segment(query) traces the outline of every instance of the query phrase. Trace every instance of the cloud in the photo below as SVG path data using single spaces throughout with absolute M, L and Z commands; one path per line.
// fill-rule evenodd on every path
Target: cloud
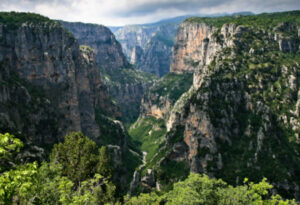
M 195 14 L 229 13 L 243 11 L 251 11 L 256 13 L 277 11 L 292 10 L 300 9 L 300 0 L 246 0 L 248 1 L 242 0 L 0 0 L 0 11 L 20 11 L 40 13 L 53 19 L 60 19 L 68 21 L 78 21 L 110 25 L 118 25 L 144 23 L 156 21 L 165 18 L 169 18 L 182 15 Z

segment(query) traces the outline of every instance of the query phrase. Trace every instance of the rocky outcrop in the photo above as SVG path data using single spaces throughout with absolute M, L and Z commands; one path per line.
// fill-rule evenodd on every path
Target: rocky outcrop
M 174 39 L 174 33 L 168 34 L 162 33 L 164 34 L 156 34 L 160 36 L 157 36 L 153 37 L 146 46 L 141 57 L 139 62 L 136 64 L 138 69 L 143 70 L 141 71 L 152 73 L 156 75 L 157 76 L 161 77 L 168 73 L 170 69 L 170 64 L 172 53 L 173 41 L 172 36 Z
M 141 58 L 143 54 L 143 49 L 139 46 L 135 46 L 133 49 L 131 56 L 130 61 L 132 64 L 138 64 L 141 60 Z
M 171 109 L 179 98 L 184 93 L 191 87 L 192 83 L 192 74 L 181 74 L 169 73 L 157 81 L 145 94 L 142 99 L 141 107 L 140 116 L 144 117 L 147 116 L 152 116 L 158 119 L 162 119 L 167 120 L 169 113 Z
M 1 44 L 0 42 L 1 82 L 1 129 L 4 130 L 18 131 L 28 136 L 37 144 L 51 144 L 56 142 L 62 138 L 66 133 L 73 131 L 82 131 L 90 137 L 99 137 L 100 133 L 99 127 L 95 120 L 96 116 L 95 109 L 102 106 L 106 107 L 109 106 L 107 101 L 108 97 L 101 83 L 99 71 L 93 56 L 93 53 L 84 49 L 80 50 L 79 45 L 73 36 L 64 30 L 59 23 L 46 19 L 43 21 L 32 23 L 28 21 L 14 27 L 4 23 L 0 24 Z M 111 111 L 115 112 L 113 107 L 110 107 Z
M 116 80 L 112 80 L 115 82 L 109 81 L 104 82 L 108 88 L 108 92 L 116 101 L 122 113 L 122 121 L 128 123 L 132 123 L 137 119 L 140 112 L 141 101 L 145 92 L 153 83 L 155 79 L 151 75 L 150 79 L 144 78 L 143 73 L 139 71 L 133 70 L 127 70 L 119 71 L 118 75 L 123 81 L 119 82 Z M 135 79 L 128 78 L 132 74 L 140 76 Z
M 288 52 L 291 53 L 295 52 L 299 49 L 300 49 L 297 42 L 297 37 L 299 37 L 299 30 L 296 25 L 294 25 L 290 23 L 285 22 L 280 24 L 274 28 L 275 35 L 274 36 L 274 40 L 278 42 L 279 47 L 280 51 L 288 53 Z M 294 34 L 293 36 L 289 35 L 284 35 L 287 33 L 285 32 L 290 32 Z M 298 34 L 297 36 L 297 32 L 292 32 L 298 29 Z
M 57 22 L 34 14 L 6 13 L 10 16 L 10 21 L 0 20 L 0 133 L 9 132 L 18 136 L 28 136 L 29 140 L 33 146 L 38 145 L 49 150 L 53 144 L 61 141 L 66 134 L 73 131 L 81 131 L 100 145 L 106 145 L 110 153 L 114 168 L 114 178 L 124 192 L 134 171 L 134 168 L 128 166 L 125 162 L 126 160 L 134 163 L 139 159 L 128 155 L 127 139 L 128 135 L 121 122 L 113 119 L 121 117 L 121 113 L 108 94 L 108 89 L 101 80 L 99 68 L 93 49 L 87 46 L 80 46 L 76 39 Z M 30 151 L 22 152 L 22 159 L 42 160 L 43 150 L 35 149 Z M 18 15 L 26 16 L 23 22 L 13 20 L 15 14 L 16 19 L 20 19 Z M 32 152 L 41 152 L 33 156 Z
M 80 45 L 87 45 L 91 47 L 94 51 L 96 55 L 96 60 L 99 66 L 104 69 L 113 70 L 119 68 L 129 67 L 129 64 L 124 55 L 122 51 L 121 45 L 119 43 L 115 38 L 114 34 L 106 27 L 101 25 L 80 23 L 79 22 L 75 23 L 60 21 L 64 28 L 68 29 L 74 36 L 78 41 Z
M 180 73 L 189 72 L 194 72 L 198 66 L 202 66 L 209 65 L 215 57 L 216 53 L 225 47 L 234 45 L 232 39 L 235 35 L 239 35 L 242 30 L 246 29 L 241 26 L 237 27 L 236 25 L 232 24 L 224 24 L 221 29 L 221 31 L 219 34 L 217 28 L 208 25 L 204 23 L 196 23 L 184 22 L 179 28 L 177 33 L 170 70 L 172 72 Z

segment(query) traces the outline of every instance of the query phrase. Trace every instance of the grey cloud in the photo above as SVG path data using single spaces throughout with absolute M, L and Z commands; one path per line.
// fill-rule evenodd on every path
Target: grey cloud
M 0 9 L 4 9 L 8 7 L 13 6 L 21 8 L 23 8 L 24 10 L 29 9 L 27 10 L 34 9 L 35 5 L 44 4 L 44 3 L 49 4 L 54 3 L 58 5 L 68 5 L 73 0 L 1 0 L 0 3 Z
M 257 13 L 290 10 L 300 10 L 300 0 L 0 0 L 0 11 L 10 10 L 21 11 L 29 11 L 43 14 L 51 18 L 58 19 L 56 18 L 72 21 L 80 21 L 96 23 L 120 25 L 153 22 L 164 18 L 168 18 L 183 15 L 188 15 L 224 13 L 230 13 L 242 11 L 249 11 Z
M 129 8 L 125 8 L 117 13 L 118 16 L 126 17 L 127 16 L 141 16 L 150 14 L 155 12 L 159 10 L 168 10 L 175 9 L 180 11 L 184 11 L 193 13 L 198 11 L 201 8 L 210 8 L 212 7 L 222 5 L 230 2 L 233 0 L 188 0 L 190 1 L 183 0 L 179 0 L 157 1 L 153 1 L 149 0 L 149 1 L 144 2 L 141 4 L 138 3 L 134 5 L 135 4 L 130 4 Z

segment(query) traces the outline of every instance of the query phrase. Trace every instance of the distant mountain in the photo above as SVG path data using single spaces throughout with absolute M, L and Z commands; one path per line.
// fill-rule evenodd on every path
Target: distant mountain
M 136 68 L 146 72 L 152 73 L 158 76 L 162 76 L 169 72 L 170 61 L 172 54 L 172 49 L 175 35 L 178 27 L 180 23 L 190 16 L 182 16 L 174 18 L 165 19 L 158 22 L 138 25 L 131 25 L 125 26 L 121 28 L 115 27 L 110 27 L 114 33 L 118 41 L 121 43 L 123 51 L 129 61 L 134 64 Z
M 146 72 L 152 73 L 160 77 L 164 75 L 169 72 L 173 46 L 175 37 L 179 24 L 186 19 L 195 16 L 193 15 L 187 15 L 185 16 L 180 16 L 172 18 L 160 20 L 160 21 L 152 23 L 132 25 L 128 25 L 123 27 L 109 27 L 115 35 L 117 40 L 121 43 L 123 51 L 127 58 L 129 62 L 135 65 L 136 68 Z M 238 12 L 240 13 L 228 14 L 221 14 L 201 15 L 199 16 L 214 17 L 220 16 L 243 15 L 254 15 L 250 12 Z

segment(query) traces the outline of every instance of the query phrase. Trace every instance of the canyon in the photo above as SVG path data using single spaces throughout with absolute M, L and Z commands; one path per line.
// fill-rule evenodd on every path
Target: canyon
M 147 25 L 133 25 L 113 29 L 114 34 L 106 26 L 76 22 L 55 21 L 37 14 L 0 12 L 0 132 L 22 136 L 47 152 L 67 134 L 74 131 L 80 131 L 101 146 L 107 146 L 114 171 L 113 180 L 119 184 L 122 193 L 136 194 L 154 191 L 162 192 L 170 190 L 173 184 L 186 179 L 190 173 L 198 173 L 223 180 L 230 185 L 237 186 L 243 185 L 245 178 L 256 183 L 266 177 L 273 186 L 272 193 L 278 193 L 285 198 L 300 198 L 300 155 L 299 139 L 300 123 L 299 59 L 300 49 L 300 11 L 289 12 L 213 17 L 181 17 L 170 22 L 169 20 Z

